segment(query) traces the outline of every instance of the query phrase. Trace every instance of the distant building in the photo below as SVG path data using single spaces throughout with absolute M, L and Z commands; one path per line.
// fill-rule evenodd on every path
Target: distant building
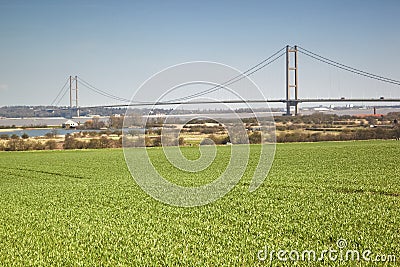
M 76 128 L 78 125 L 79 124 L 71 120 L 67 120 L 66 122 L 62 124 L 62 128 L 70 129 L 72 128 Z

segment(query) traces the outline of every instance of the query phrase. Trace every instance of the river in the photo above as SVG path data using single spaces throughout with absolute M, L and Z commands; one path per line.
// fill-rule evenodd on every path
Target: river
M 11 136 L 11 135 L 15 134 L 19 136 L 23 135 L 25 133 L 30 137 L 35 137 L 44 136 L 48 133 L 51 133 L 54 129 L 49 128 L 37 129 L 39 128 L 33 129 L 20 129 L 16 128 L 18 129 L 0 129 L 0 136 L 3 135 L 7 135 Z M 66 129 L 56 128 L 56 134 L 59 135 L 64 135 L 82 131 L 91 132 L 99 132 L 104 130 L 88 130 Z

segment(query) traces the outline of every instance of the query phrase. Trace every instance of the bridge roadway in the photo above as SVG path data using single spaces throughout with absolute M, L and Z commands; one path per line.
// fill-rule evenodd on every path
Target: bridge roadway
M 315 98 L 293 99 L 288 100 L 284 99 L 268 99 L 246 100 L 237 100 L 205 101 L 192 101 L 170 102 L 166 101 L 162 102 L 134 102 L 126 104 L 103 105 L 95 106 L 83 106 L 78 108 L 85 108 L 108 107 L 126 107 L 133 106 L 131 107 L 150 106 L 155 106 L 178 105 L 183 105 L 206 104 L 224 104 L 257 103 L 289 103 L 293 104 L 300 103 L 312 103 L 335 102 L 344 102 L 342 103 L 351 102 L 400 102 L 400 98 L 384 98 L 382 97 L 377 99 L 375 98 Z

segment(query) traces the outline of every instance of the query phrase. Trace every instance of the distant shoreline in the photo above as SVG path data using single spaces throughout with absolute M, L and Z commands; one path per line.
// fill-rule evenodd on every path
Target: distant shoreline
M 0 133 L 5 132 L 15 131 L 24 130 L 21 128 L 2 128 L 1 130 L 0 128 Z

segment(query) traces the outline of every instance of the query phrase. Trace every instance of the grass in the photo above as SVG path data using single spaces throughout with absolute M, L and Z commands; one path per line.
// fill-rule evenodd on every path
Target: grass
M 284 265 L 279 260 L 262 262 L 257 259 L 257 252 L 267 246 L 269 250 L 313 250 L 335 249 L 337 239 L 342 238 L 347 239 L 347 248 L 360 250 L 369 249 L 375 254 L 391 254 L 397 256 L 397 265 L 400 260 L 400 168 L 399 163 L 400 141 L 363 141 L 359 142 L 337 142 L 278 144 L 275 160 L 269 176 L 261 187 L 252 194 L 247 191 L 257 161 L 251 160 L 245 175 L 236 187 L 224 197 L 209 205 L 192 208 L 181 208 L 169 206 L 153 200 L 137 186 L 127 170 L 122 150 L 48 151 L 34 152 L 0 152 L 0 266 L 130 266 L 177 265 L 200 266 L 231 265 L 249 266 L 258 265 Z M 149 149 L 150 156 L 161 171 L 172 181 L 196 185 L 212 179 L 224 167 L 229 156 L 229 147 L 219 147 L 217 161 L 201 174 L 189 176 L 168 166 L 162 155 L 162 149 L 156 148 Z M 366 262 L 297 262 L 305 266 L 366 265 Z M 185 147 L 183 153 L 193 159 L 198 157 L 198 148 Z

